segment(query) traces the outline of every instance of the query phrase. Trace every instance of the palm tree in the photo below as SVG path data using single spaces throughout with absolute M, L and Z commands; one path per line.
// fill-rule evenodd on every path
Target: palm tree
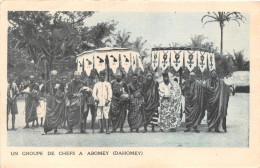
M 240 27 L 240 21 L 243 22 L 244 22 L 245 17 L 239 12 L 208 12 L 208 14 L 203 16 L 201 20 L 202 23 L 204 22 L 204 25 L 202 26 L 204 27 L 205 24 L 212 22 L 219 22 L 220 27 L 221 31 L 221 38 L 220 49 L 220 53 L 223 54 L 223 29 L 225 25 L 224 22 L 235 21 L 237 22 Z M 207 18 L 209 19 L 205 21 L 205 23 L 204 20 L 206 18 Z

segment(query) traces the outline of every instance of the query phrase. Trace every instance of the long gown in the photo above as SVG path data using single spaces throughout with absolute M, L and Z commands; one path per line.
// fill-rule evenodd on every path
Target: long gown
M 208 128 L 210 129 L 214 128 L 218 128 L 220 124 L 227 115 L 227 111 L 229 99 L 230 86 L 226 85 L 222 79 L 218 79 L 215 81 L 214 81 L 210 79 L 205 82 L 205 86 L 207 90 L 207 116 Z
M 205 102 L 204 89 L 202 83 L 196 80 L 197 81 L 191 82 L 187 81 L 183 89 L 184 94 L 185 98 L 185 118 L 186 128 L 193 128 L 200 124 L 205 115 L 205 108 L 206 103 Z
M 73 80 L 69 83 L 68 84 L 66 94 L 68 98 L 67 110 L 67 119 L 69 127 L 79 126 L 82 121 L 83 117 L 84 103 L 82 95 L 77 95 L 82 87 L 83 87 L 84 82 L 80 80 L 81 81 L 77 81 Z
M 181 90 L 179 86 L 176 82 L 170 82 L 167 86 L 164 82 L 160 84 L 159 89 L 161 97 L 160 101 L 161 101 L 160 105 L 159 118 L 159 126 L 163 131 L 167 131 L 171 129 L 175 129 L 181 125 Z M 164 96 L 167 95 L 166 97 Z
M 121 97 L 123 93 L 123 89 L 126 93 L 128 92 L 127 85 L 122 81 L 118 83 L 118 82 L 114 80 L 114 81 L 111 82 L 112 92 L 112 98 L 110 112 L 110 118 L 112 122 L 112 126 L 113 130 L 118 129 L 116 128 L 120 127 L 122 128 L 125 121 L 127 110 L 127 101 L 121 98 Z
M 128 86 L 129 96 L 130 94 L 129 108 L 128 119 L 128 123 L 131 129 L 139 129 L 142 125 L 143 127 L 144 121 L 144 115 L 142 109 L 141 111 L 141 106 L 143 102 L 143 97 L 141 94 L 141 85 L 139 82 L 135 84 L 134 83 L 130 83 Z
M 44 132 L 48 132 L 58 127 L 59 126 L 61 126 L 64 121 L 65 113 L 65 93 L 60 90 L 59 86 L 60 85 L 49 80 L 43 86 L 41 90 L 41 92 L 45 94 L 46 96 L 46 112 L 44 124 Z
M 8 82 L 7 97 L 8 98 L 7 105 L 7 114 L 8 116 L 11 112 L 12 115 L 17 114 L 18 114 L 17 101 L 16 97 L 19 93 L 19 90 L 16 84 L 15 83 L 9 84 Z
M 142 89 L 142 94 L 144 98 L 144 102 L 142 105 L 142 110 L 144 111 L 145 117 L 145 121 L 144 126 L 146 126 L 152 123 L 152 124 L 156 124 L 156 122 L 154 118 L 157 118 L 158 112 L 158 108 L 160 105 L 159 101 L 160 101 L 158 86 L 158 83 L 154 81 L 149 82 L 151 83 L 146 82 L 143 84 Z
M 37 118 L 37 113 L 38 97 L 39 85 L 36 83 L 30 83 L 30 84 L 25 87 L 25 88 L 29 87 L 29 91 L 31 92 L 28 92 L 26 97 L 25 100 L 25 122 L 28 123 L 35 121 Z

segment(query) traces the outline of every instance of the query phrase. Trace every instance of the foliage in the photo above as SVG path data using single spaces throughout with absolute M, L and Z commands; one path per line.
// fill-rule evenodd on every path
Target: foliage
M 249 71 L 250 67 L 250 62 L 245 60 L 244 57 L 244 53 L 243 49 L 242 51 L 237 51 L 233 50 L 233 60 L 236 67 L 236 71 Z M 231 55 L 230 53 L 229 55 Z
M 143 37 L 138 37 L 133 41 L 130 40 L 131 36 L 131 32 L 127 32 L 124 30 L 123 32 L 119 31 L 115 34 L 112 36 L 114 40 L 114 42 L 112 42 L 114 47 L 129 48 L 134 51 L 136 51 L 140 53 L 142 59 L 143 59 L 148 56 L 148 52 L 147 54 L 148 49 L 144 47 L 147 41 L 148 40 L 143 40 Z

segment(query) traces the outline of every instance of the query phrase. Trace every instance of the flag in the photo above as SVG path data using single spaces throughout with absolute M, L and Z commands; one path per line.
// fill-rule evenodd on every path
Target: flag
M 142 62 L 141 56 L 137 51 L 136 53 L 137 57 L 136 55 L 137 61 L 136 59 L 137 65 L 142 71 L 144 71 L 144 68 Z
M 93 68 L 93 55 L 88 55 L 84 56 L 84 61 L 85 59 L 84 63 L 85 61 L 85 71 L 88 76 L 90 76 L 91 71 Z
M 132 60 L 131 58 L 131 64 L 133 72 L 135 71 L 136 67 L 136 54 L 133 52 L 131 52 L 131 56 Z
M 105 69 L 105 65 L 106 53 L 95 53 L 95 59 L 94 57 L 95 63 L 95 69 L 96 69 L 98 73 L 103 70 Z
M 156 67 L 157 68 L 159 64 L 159 52 L 157 51 L 152 51 L 152 67 L 155 72 Z
M 125 70 L 127 74 L 131 65 L 130 62 L 130 52 L 122 52 L 121 55 L 121 57 L 122 66 Z
M 207 59 L 208 55 L 207 57 L 208 53 L 207 52 L 199 51 L 198 54 L 198 67 L 200 68 L 201 72 L 205 72 L 204 71 L 207 67 Z
M 196 67 L 197 63 L 197 55 L 198 51 L 188 50 L 186 50 L 185 53 L 185 66 L 190 72 Z
M 119 66 L 119 52 L 115 52 L 117 51 L 108 53 L 109 63 L 109 65 L 115 75 L 117 69 Z
M 77 71 L 81 73 L 82 72 L 83 62 L 83 57 L 79 57 L 81 58 L 77 58 L 76 63 L 77 61 Z
M 216 69 L 215 64 L 215 58 L 214 53 L 208 53 L 208 63 L 209 71 L 215 70 Z
M 183 59 L 184 51 L 182 50 L 172 50 L 171 53 L 171 65 L 177 72 L 183 65 Z
M 162 52 L 161 50 L 159 54 L 160 56 L 159 61 L 160 59 L 159 63 L 159 67 L 163 70 L 161 71 L 165 71 L 168 66 L 170 66 L 170 53 L 172 53 L 168 50 L 162 50 Z

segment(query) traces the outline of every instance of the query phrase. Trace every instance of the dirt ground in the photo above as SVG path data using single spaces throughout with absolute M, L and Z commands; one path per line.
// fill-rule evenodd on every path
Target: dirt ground
M 79 134 L 79 130 L 75 129 L 73 134 L 65 134 L 66 129 L 59 128 L 59 135 L 54 135 L 52 131 L 49 135 L 43 135 L 43 127 L 37 127 L 26 129 L 22 129 L 25 125 L 24 106 L 24 100 L 20 99 L 18 101 L 19 114 L 16 117 L 16 126 L 17 130 L 13 131 L 8 131 L 7 135 L 8 141 L 8 146 L 21 146 L 44 147 L 82 146 L 91 147 L 249 147 L 249 94 L 243 93 L 238 93 L 234 96 L 231 95 L 228 109 L 227 124 L 227 133 L 215 133 L 214 131 L 210 133 L 207 132 L 206 117 L 204 119 L 202 123 L 199 127 L 201 133 L 190 132 L 184 133 L 185 125 L 183 122 L 176 132 L 160 132 L 157 127 L 155 133 L 149 132 L 145 133 L 128 133 L 129 128 L 126 120 L 125 129 L 126 133 L 114 133 L 109 135 L 96 133 L 98 132 L 97 123 L 96 126 L 95 132 L 93 134 L 88 123 L 87 130 L 88 134 Z M 11 128 L 11 121 L 9 126 Z M 184 122 L 184 117 L 182 121 Z

